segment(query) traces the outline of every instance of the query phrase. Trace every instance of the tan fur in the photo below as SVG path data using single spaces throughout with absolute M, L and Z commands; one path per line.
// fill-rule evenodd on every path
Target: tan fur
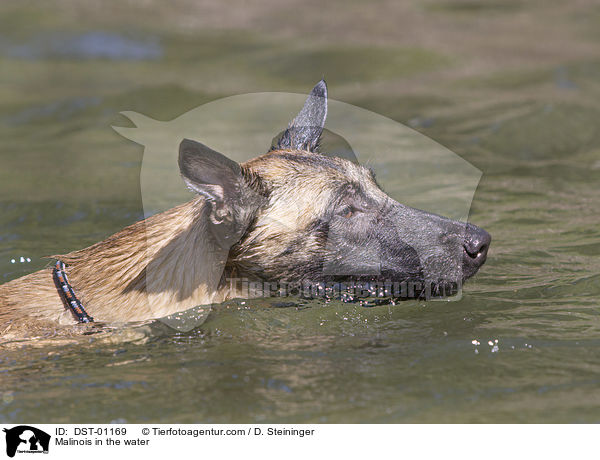
M 199 304 L 221 301 L 225 294 L 217 291 L 219 280 L 211 279 L 211 274 L 216 272 L 214 264 L 224 265 L 224 260 L 216 260 L 220 255 L 212 252 L 201 242 L 205 232 L 202 219 L 204 203 L 202 199 L 198 198 L 189 202 L 130 226 L 105 240 L 87 248 L 64 255 L 52 256 L 68 264 L 68 274 L 71 283 L 90 315 L 100 321 L 114 322 L 143 320 L 159 317 L 187 309 Z M 44 269 L 0 286 L 0 324 L 6 324 L 23 316 L 52 320 L 62 323 L 73 323 L 73 317 L 64 307 L 53 282 L 51 269 Z
M 251 232 L 246 237 L 246 244 L 253 248 L 241 255 L 234 265 L 228 258 L 229 254 L 217 250 L 210 242 L 207 227 L 207 207 L 201 197 L 134 224 L 90 247 L 63 255 L 51 256 L 68 264 L 67 272 L 72 285 L 89 314 L 97 321 L 110 322 L 142 321 L 182 311 L 197 305 L 227 300 L 229 293 L 226 278 L 244 267 L 244 262 L 251 262 L 253 258 L 275 256 L 329 205 L 335 185 L 350 180 L 373 182 L 367 169 L 340 159 L 330 158 L 334 167 L 319 171 L 301 166 L 301 162 L 291 161 L 285 155 L 316 155 L 305 152 L 283 150 L 261 156 L 242 165 L 246 171 L 259 175 L 276 193 L 271 196 L 267 211 L 259 215 Z M 44 269 L 0 286 L 0 332 L 20 318 L 34 318 L 72 325 L 75 319 L 64 307 L 53 281 L 51 269 Z M 311 243 L 308 238 L 306 244 L 308 249 Z
M 259 176 L 272 191 L 268 211 L 259 215 L 252 230 L 247 234 L 241 246 L 236 247 L 233 255 L 237 269 L 244 273 L 246 267 L 251 266 L 259 261 L 265 266 L 276 265 L 273 261 L 301 235 L 304 245 L 294 253 L 293 257 L 298 264 L 313 258 L 313 250 L 319 242 L 304 230 L 314 221 L 315 216 L 321 215 L 330 207 L 338 186 L 352 182 L 363 184 L 370 194 L 384 200 L 388 198 L 376 184 L 371 173 L 367 168 L 336 157 L 326 157 L 334 167 L 311 166 L 311 160 L 318 154 L 294 150 L 279 150 L 256 158 L 243 165 Z M 299 161 L 289 161 L 289 155 L 293 155 Z M 278 273 L 270 273 L 267 269 L 266 276 L 280 275 Z

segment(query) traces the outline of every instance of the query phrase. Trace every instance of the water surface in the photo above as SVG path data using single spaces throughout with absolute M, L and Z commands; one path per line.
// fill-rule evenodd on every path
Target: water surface
M 370 42 L 356 29 L 355 42 L 331 37 L 327 45 L 244 31 L 179 33 L 155 24 L 137 34 L 101 16 L 85 19 L 86 29 L 57 34 L 62 15 L 49 16 L 35 32 L 5 26 L 0 46 L 0 161 L 0 281 L 4 282 L 45 266 L 44 255 L 84 248 L 142 217 L 139 181 L 142 148 L 118 136 L 109 126 L 128 123 L 117 114 L 130 109 L 167 121 L 204 102 L 235 93 L 278 90 L 306 91 L 325 73 L 333 97 L 368 108 L 410 125 L 457 152 L 484 172 L 469 219 L 492 233 L 493 243 L 485 267 L 466 286 L 460 302 L 411 302 L 367 309 L 355 304 L 306 302 L 279 309 L 264 301 L 230 302 L 215 308 L 202 326 L 190 332 L 175 332 L 159 323 L 143 328 L 126 327 L 107 335 L 93 333 L 68 344 L 58 339 L 2 347 L 0 354 L 0 422 L 479 422 L 599 422 L 600 414 L 600 229 L 598 217 L 600 166 L 600 63 L 585 52 L 598 36 L 580 9 L 558 19 L 554 30 L 578 30 L 572 50 L 557 48 L 551 58 L 540 52 L 520 61 L 519 51 L 532 38 L 524 34 L 515 50 L 492 57 L 502 64 L 474 74 L 462 73 L 465 62 L 487 63 L 474 38 L 463 24 L 482 12 L 467 2 L 428 3 L 427 16 L 452 37 L 467 33 L 465 55 L 427 41 L 390 43 L 382 22 L 382 43 Z M 525 19 L 542 13 L 518 2 L 484 11 L 493 29 L 509 22 L 510 11 L 520 11 Z M 6 24 L 37 16 L 31 10 L 10 10 L 5 15 Z

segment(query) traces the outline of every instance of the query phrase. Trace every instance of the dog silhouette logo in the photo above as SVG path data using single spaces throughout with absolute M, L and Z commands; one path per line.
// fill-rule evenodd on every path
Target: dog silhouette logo
M 6 438 L 6 452 L 9 457 L 14 457 L 17 452 L 22 453 L 48 453 L 51 436 L 45 432 L 37 428 L 30 426 L 22 425 L 8 429 L 4 429 Z

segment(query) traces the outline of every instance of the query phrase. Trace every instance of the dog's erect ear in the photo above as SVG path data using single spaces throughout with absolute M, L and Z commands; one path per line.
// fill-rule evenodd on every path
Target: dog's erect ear
M 219 153 L 200 143 L 185 138 L 180 144 L 179 153 L 179 165 L 180 171 L 187 186 L 193 191 L 203 196 L 220 207 L 237 200 L 240 189 L 240 183 L 242 179 L 241 169 L 238 164 Z
M 247 229 L 256 211 L 264 202 L 264 197 L 251 188 L 245 179 L 240 165 L 221 154 L 200 143 L 185 138 L 180 144 L 179 153 L 179 168 L 184 181 L 191 190 L 203 196 L 210 206 L 209 217 L 212 224 L 211 229 L 217 243 L 223 248 L 227 249 L 237 242 Z
M 320 137 L 323 131 L 327 115 L 327 86 L 325 81 L 321 80 L 311 91 L 302 109 L 292 121 L 287 129 L 276 143 L 272 150 L 277 149 L 306 150 L 304 151 L 314 152 L 318 151 Z
M 210 206 L 210 221 L 216 225 L 216 238 L 222 246 L 229 246 L 238 240 L 246 229 L 252 215 L 261 203 L 261 197 L 249 187 L 244 178 L 240 165 L 221 154 L 200 143 L 185 138 L 180 144 L 179 153 L 179 166 L 181 174 L 187 186 L 193 191 L 204 197 Z

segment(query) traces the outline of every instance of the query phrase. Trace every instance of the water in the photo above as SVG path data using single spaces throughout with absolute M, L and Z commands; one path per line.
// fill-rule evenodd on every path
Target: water
M 206 101 L 234 93 L 271 90 L 305 91 L 325 73 L 332 97 L 359 105 L 406 123 L 452 149 L 484 172 L 471 212 L 471 221 L 487 229 L 494 238 L 486 266 L 467 285 L 459 302 L 405 302 L 399 305 L 365 308 L 352 304 L 309 302 L 276 309 L 267 302 L 230 302 L 214 309 L 203 327 L 181 334 L 157 324 L 83 336 L 73 340 L 66 336 L 3 346 L 0 355 L 0 422 L 261 422 L 598 422 L 600 418 L 600 232 L 598 217 L 600 166 L 600 64 L 589 52 L 597 36 L 591 19 L 598 10 L 585 6 L 545 21 L 570 48 L 556 46 L 552 56 L 533 52 L 535 25 L 519 33 L 517 45 L 507 55 L 476 40 L 457 40 L 466 47 L 462 55 L 451 43 L 428 46 L 424 37 L 417 47 L 384 42 L 393 32 L 382 25 L 379 45 L 354 28 L 353 43 L 329 37 L 328 46 L 244 32 L 179 33 L 152 22 L 137 36 L 119 31 L 123 24 L 96 13 L 82 22 L 87 31 L 69 29 L 64 14 L 54 10 L 36 31 L 17 28 L 40 12 L 4 7 L 3 43 L 33 51 L 46 32 L 54 39 L 33 58 L 4 51 L 0 54 L 0 137 L 0 280 L 7 281 L 47 265 L 42 256 L 80 248 L 102 239 L 144 215 L 138 186 L 142 149 L 118 136 L 109 125 L 127 123 L 117 113 L 130 109 L 167 121 Z M 448 37 L 470 37 L 464 22 L 483 13 L 471 2 L 436 2 L 426 13 Z M 510 30 L 509 12 L 517 9 L 524 19 L 544 17 L 541 10 L 512 1 L 509 7 L 486 10 L 489 30 Z M 57 39 L 77 42 L 63 54 L 52 51 Z M 112 55 L 93 45 L 102 36 L 110 37 Z M 472 74 L 459 71 L 465 60 L 481 68 Z M 495 62 L 483 64 L 488 49 L 496 50 Z M 124 9 L 119 21 L 134 21 L 134 14 Z M 576 23 L 579 36 L 568 35 Z M 61 26 L 70 31 L 59 37 Z

